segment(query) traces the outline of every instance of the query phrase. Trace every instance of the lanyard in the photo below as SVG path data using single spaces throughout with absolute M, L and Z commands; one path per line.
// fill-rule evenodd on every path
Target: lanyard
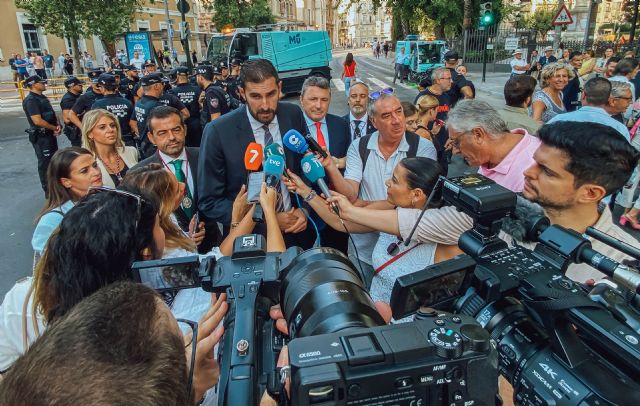
M 419 243 L 414 246 L 398 254 L 393 257 L 376 269 L 375 268 L 374 274 L 376 275 L 394 262 L 402 257 L 417 247 L 421 245 L 420 243 Z

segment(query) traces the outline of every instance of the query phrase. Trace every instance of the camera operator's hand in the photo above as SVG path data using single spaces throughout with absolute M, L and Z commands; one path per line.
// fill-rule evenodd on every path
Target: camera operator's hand
M 253 206 L 247 203 L 247 190 L 246 185 L 242 185 L 240 190 L 237 195 L 233 203 L 232 210 L 232 223 L 240 222 L 251 208 Z
M 278 197 L 278 194 L 275 188 L 271 187 L 267 187 L 266 183 L 264 181 L 261 186 L 261 191 L 259 196 L 259 200 L 263 210 L 268 211 L 275 213 L 276 209 L 276 205 Z
M 221 294 L 198 323 L 198 332 L 193 376 L 193 384 L 194 398 L 197 402 L 202 398 L 207 390 L 216 385 L 219 379 L 220 369 L 215 357 L 214 348 L 222 338 L 224 331 L 223 326 L 220 324 L 229 308 L 226 302 L 226 294 Z M 185 353 L 188 366 L 191 360 L 191 345 L 187 345 L 185 349 Z M 185 335 L 185 344 L 191 342 L 191 332 Z
M 295 193 L 304 199 L 311 193 L 312 189 L 297 175 L 291 171 L 292 170 L 287 169 L 288 178 L 283 176 L 281 181 L 282 181 L 291 193 Z

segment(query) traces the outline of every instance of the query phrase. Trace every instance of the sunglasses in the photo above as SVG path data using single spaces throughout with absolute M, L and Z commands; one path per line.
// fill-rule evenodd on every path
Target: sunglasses
M 394 89 L 390 87 L 388 87 L 374 92 L 369 95 L 369 98 L 372 100 L 377 100 L 382 94 L 386 94 L 389 95 L 394 93 Z
M 135 199 L 137 203 L 136 218 L 135 224 L 136 230 L 141 216 L 141 204 L 144 199 L 139 195 L 129 192 L 122 190 L 101 186 L 99 187 L 90 187 L 87 195 L 90 195 L 104 192 L 109 193 L 115 193 L 120 195 L 129 197 Z
M 399 239 L 395 242 L 391 243 L 387 248 L 387 254 L 391 256 L 393 256 L 397 255 L 399 251 L 400 245 L 403 241 L 403 239 L 401 238 L 397 238 Z

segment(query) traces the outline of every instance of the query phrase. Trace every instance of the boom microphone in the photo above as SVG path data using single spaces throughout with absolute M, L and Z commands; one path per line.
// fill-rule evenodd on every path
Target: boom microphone
M 258 170 L 262 164 L 263 156 L 263 148 L 261 144 L 255 142 L 251 142 L 247 147 L 244 158 L 245 169 L 248 171 L 253 172 Z
M 324 169 L 316 157 L 312 155 L 306 155 L 301 161 L 302 170 L 306 178 L 310 181 L 317 184 L 321 191 L 327 198 L 331 197 L 331 194 L 327 185 L 324 179 L 325 173 Z M 334 212 L 339 216 L 339 208 L 336 203 L 332 203 L 331 206 Z

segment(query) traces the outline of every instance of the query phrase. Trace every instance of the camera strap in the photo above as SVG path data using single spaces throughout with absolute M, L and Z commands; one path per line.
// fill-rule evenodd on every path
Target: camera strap
M 417 247 L 421 245 L 421 243 L 419 243 L 414 246 L 396 255 L 383 264 L 379 267 L 374 270 L 374 275 L 376 275 L 394 262 L 396 261 Z
M 551 288 L 534 288 L 526 291 L 527 296 L 533 298 L 523 300 L 526 304 L 536 310 L 543 311 L 557 311 L 580 307 L 603 308 L 599 303 L 593 301 L 586 296 L 574 294 L 569 294 L 565 291 Z

